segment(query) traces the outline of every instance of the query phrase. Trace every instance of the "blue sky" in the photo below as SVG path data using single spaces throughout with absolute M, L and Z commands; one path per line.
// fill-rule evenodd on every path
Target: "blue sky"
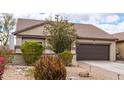
M 124 32 L 124 13 L 81 13 L 83 14 L 79 13 L 81 14 L 67 13 L 59 13 L 59 15 L 63 16 L 65 18 L 74 23 L 90 24 L 92 24 L 104 30 L 109 33 L 114 34 L 112 33 Z M 56 14 L 50 13 L 34 13 L 30 14 L 32 13 L 26 14 L 26 13 L 24 14 L 14 14 L 16 18 L 25 18 L 36 19 L 40 19 L 45 20 L 45 19 L 50 17 L 48 16 L 53 16 Z

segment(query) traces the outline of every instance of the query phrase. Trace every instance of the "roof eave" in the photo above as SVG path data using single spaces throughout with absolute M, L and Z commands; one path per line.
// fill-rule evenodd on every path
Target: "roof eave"
M 95 37 L 97 38 L 89 37 L 81 37 L 77 36 L 77 39 L 86 39 L 99 40 L 104 40 L 115 41 L 119 39 L 116 38 L 99 38 Z
M 124 42 L 124 40 L 118 40 L 115 42 L 120 43 Z
M 17 30 L 11 34 L 16 35 L 27 30 L 28 30 L 32 29 L 36 27 L 42 26 L 46 23 L 42 23 L 35 25 L 21 30 Z

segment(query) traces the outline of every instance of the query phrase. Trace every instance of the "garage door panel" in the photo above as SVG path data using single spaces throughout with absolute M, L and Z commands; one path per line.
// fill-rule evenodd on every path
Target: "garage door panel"
M 102 45 L 88 44 L 77 44 L 76 52 L 77 54 L 77 60 L 109 60 L 109 45 Z

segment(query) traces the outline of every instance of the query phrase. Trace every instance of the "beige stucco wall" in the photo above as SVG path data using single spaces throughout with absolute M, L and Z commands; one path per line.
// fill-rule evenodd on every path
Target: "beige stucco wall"
M 111 41 L 103 40 L 105 41 L 101 40 L 88 40 L 81 39 L 77 40 L 77 42 L 87 44 L 101 44 L 110 45 L 110 61 L 115 61 L 116 59 L 116 45 L 115 41 Z M 75 52 L 76 52 L 76 51 L 75 50 Z
M 33 28 L 29 30 L 19 33 L 21 35 L 44 35 L 43 30 L 44 30 L 43 26 L 38 26 L 40 27 Z
M 16 37 L 16 45 L 20 46 L 22 43 L 22 38 L 20 37 Z
M 122 43 L 117 43 L 117 47 L 120 54 L 119 55 L 121 59 L 124 59 L 124 42 L 120 42 Z
M 77 40 L 77 42 L 87 44 L 101 44 L 110 45 L 110 61 L 115 61 L 116 59 L 116 46 L 115 41 L 110 41 L 96 40 L 86 40 L 80 39 L 82 40 Z M 16 40 L 20 40 L 20 43 L 19 41 L 19 46 L 21 42 L 22 43 L 26 41 L 42 42 L 41 41 L 44 43 L 46 42 L 44 41 L 41 39 L 42 40 L 38 39 L 25 39 L 21 40 L 20 39 L 21 38 L 18 39 Z M 74 54 L 74 59 L 72 59 L 76 61 L 76 48 L 74 47 L 76 47 L 74 44 L 73 48 L 75 48 L 70 51 Z M 47 49 L 43 52 L 45 53 L 49 53 L 47 54 L 54 53 L 53 51 Z M 20 49 L 16 49 L 16 53 L 21 53 Z M 46 43 L 46 45 L 47 45 L 47 44 Z M 124 44 L 123 45 L 124 47 Z
M 116 46 L 115 41 L 111 41 L 103 40 L 105 41 L 101 40 L 90 40 L 80 39 L 76 41 L 78 42 L 92 44 L 105 44 L 110 45 L 110 59 L 111 61 L 115 61 L 116 59 Z M 44 35 L 43 32 L 44 29 L 43 26 L 39 26 L 41 27 L 38 27 L 25 31 L 21 33 L 18 34 L 22 35 Z M 41 42 L 45 42 L 45 47 L 47 45 L 46 42 L 47 41 L 44 41 L 41 39 L 42 40 L 38 39 L 22 39 L 21 37 L 17 37 L 16 39 L 16 43 L 17 45 L 21 45 L 23 42 L 28 41 Z M 71 52 L 75 55 L 74 59 L 75 58 L 74 60 L 76 60 L 76 48 L 75 47 L 76 47 L 74 43 L 74 46 L 73 45 L 74 48 Z M 45 49 L 45 53 L 53 53 L 53 52 L 47 49 L 46 51 Z M 16 49 L 16 53 L 19 52 L 21 51 L 18 49 Z
M 21 53 L 21 52 L 20 48 L 17 48 L 15 49 L 16 53 Z
M 42 39 L 22 39 L 22 43 L 26 42 L 25 41 L 38 42 L 42 42 L 42 44 L 44 44 L 44 40 Z
M 39 35 L 37 36 L 42 35 L 43 35 L 43 26 L 38 26 L 40 27 L 33 28 L 29 30 L 19 33 L 19 35 Z M 27 38 L 23 39 L 21 38 L 23 37 L 17 36 L 16 37 L 16 44 L 17 46 L 21 46 L 23 42 L 24 43 L 26 41 L 38 42 L 42 42 L 43 46 L 45 41 L 42 39 L 25 39 Z M 17 48 L 16 51 L 16 53 L 21 53 L 20 48 Z
M 110 45 L 110 61 L 116 61 L 116 42 L 112 42 Z
M 45 43 L 44 42 L 44 40 L 42 39 L 23 39 L 20 37 L 16 37 L 16 45 L 20 46 L 20 45 L 26 41 L 39 42 Z
M 16 39 L 21 41 L 21 43 L 20 41 L 18 45 L 20 45 L 26 41 L 37 42 L 42 42 L 42 44 L 44 47 L 47 46 L 46 41 L 42 39 L 20 39 L 22 40 L 18 39 Z M 47 54 L 53 53 L 54 53 L 54 52 L 48 49 L 45 49 L 44 53 L 49 53 Z M 16 53 L 21 53 L 21 52 L 20 48 L 16 48 Z

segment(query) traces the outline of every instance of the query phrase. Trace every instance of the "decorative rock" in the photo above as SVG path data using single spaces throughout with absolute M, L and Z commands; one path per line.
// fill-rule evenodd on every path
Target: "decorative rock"
M 77 78 L 75 77 L 68 77 L 67 80 L 77 80 Z
M 83 71 L 85 72 L 79 72 L 79 76 L 82 77 L 89 77 L 90 73 L 87 71 Z

